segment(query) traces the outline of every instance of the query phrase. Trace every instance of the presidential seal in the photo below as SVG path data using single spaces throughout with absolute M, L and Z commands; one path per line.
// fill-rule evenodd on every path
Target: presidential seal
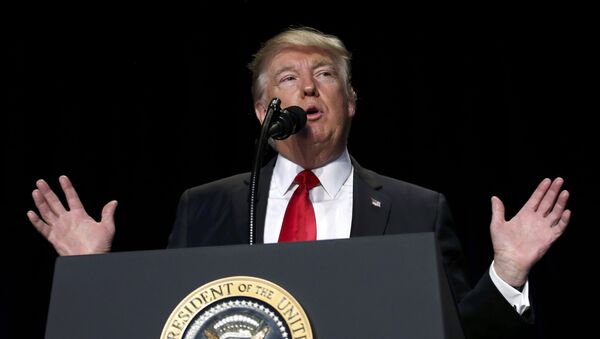
M 171 314 L 163 328 L 160 339 L 313 339 L 312 331 L 306 314 L 294 297 L 278 285 L 266 280 L 254 277 L 242 276 L 235 276 L 212 281 L 198 288 L 181 301 Z

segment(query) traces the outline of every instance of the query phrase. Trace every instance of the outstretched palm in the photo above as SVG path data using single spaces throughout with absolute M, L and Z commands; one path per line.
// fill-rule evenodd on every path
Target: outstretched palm
M 36 182 L 37 189 L 32 192 L 34 202 L 39 212 L 39 216 L 33 210 L 27 213 L 28 218 L 36 228 L 54 247 L 60 255 L 74 255 L 104 253 L 110 251 L 112 240 L 115 232 L 114 213 L 117 205 L 117 201 L 111 201 L 104 206 L 100 223 L 96 221 L 87 214 L 70 180 L 65 176 L 60 176 L 59 181 L 66 198 L 69 209 L 65 208 L 57 196 L 43 179 Z
M 562 178 L 558 178 L 553 181 L 545 179 L 540 183 L 530 198 L 517 214 L 510 221 L 505 221 L 505 210 L 502 201 L 496 197 L 492 197 L 492 208 L 491 235 L 494 251 L 494 267 L 499 276 L 510 285 L 517 286 L 523 285 L 532 266 L 541 259 L 553 243 L 564 231 L 569 221 L 571 213 L 566 207 L 569 195 L 567 191 L 560 191 L 563 182 Z

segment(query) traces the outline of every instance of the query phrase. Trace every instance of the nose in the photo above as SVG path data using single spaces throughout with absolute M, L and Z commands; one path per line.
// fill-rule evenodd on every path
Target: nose
M 304 96 L 318 96 L 318 92 L 317 87 L 316 87 L 314 82 L 312 80 L 310 81 L 309 81 L 305 84 L 303 92 L 304 92 Z

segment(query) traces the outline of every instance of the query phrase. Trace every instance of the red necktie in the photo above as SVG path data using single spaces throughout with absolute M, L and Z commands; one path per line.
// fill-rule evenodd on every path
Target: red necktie
M 304 170 L 297 175 L 294 182 L 299 185 L 294 192 L 287 206 L 285 213 L 279 238 L 279 242 L 300 241 L 316 240 L 316 220 L 314 210 L 311 202 L 309 198 L 309 190 L 319 185 L 321 181 L 309 170 Z

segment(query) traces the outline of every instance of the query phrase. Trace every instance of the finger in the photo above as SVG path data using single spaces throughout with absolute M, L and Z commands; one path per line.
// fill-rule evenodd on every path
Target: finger
M 569 192 L 565 190 L 560 193 L 560 194 L 555 204 L 552 209 L 552 211 L 548 214 L 548 218 L 552 221 L 553 226 L 557 224 L 562 216 L 564 210 L 565 210 L 569 196 Z
M 564 182 L 563 178 L 557 177 L 552 183 L 550 187 L 547 191 L 542 200 L 537 211 L 541 213 L 546 216 L 551 212 L 553 207 L 555 204 L 558 194 L 559 196 L 560 189 Z
M 41 216 L 46 222 L 52 224 L 58 217 L 51 209 L 42 193 L 36 188 L 32 193 L 32 198 L 33 196 L 34 203 L 38 209 Z
M 57 195 L 53 192 L 47 183 L 43 179 L 39 179 L 36 184 L 40 191 L 43 195 L 49 207 L 54 213 L 58 215 L 66 212 L 66 211 L 62 203 L 59 199 Z
M 85 210 L 77 193 L 69 178 L 65 175 L 59 176 L 59 181 L 61 185 L 62 189 L 65 194 L 66 199 L 70 210 L 77 209 Z
M 551 184 L 551 180 L 547 178 L 545 178 L 538 186 L 524 206 L 525 207 L 530 209 L 536 212 L 539 206 L 539 205 Z
M 114 214 L 118 203 L 115 199 L 105 205 L 103 208 L 101 215 L 101 222 L 109 222 L 114 223 Z
M 564 232 L 566 228 L 569 223 L 571 216 L 571 211 L 569 210 L 564 210 L 556 226 L 553 227 L 556 233 L 556 237 L 560 236 Z
M 505 222 L 505 208 L 501 200 L 497 197 L 493 196 L 491 199 L 492 211 L 492 224 L 501 224 Z
M 42 220 L 40 218 L 35 212 L 31 210 L 27 212 L 27 216 L 30 221 L 37 230 L 46 238 L 48 238 L 50 231 L 50 226 L 47 224 Z

